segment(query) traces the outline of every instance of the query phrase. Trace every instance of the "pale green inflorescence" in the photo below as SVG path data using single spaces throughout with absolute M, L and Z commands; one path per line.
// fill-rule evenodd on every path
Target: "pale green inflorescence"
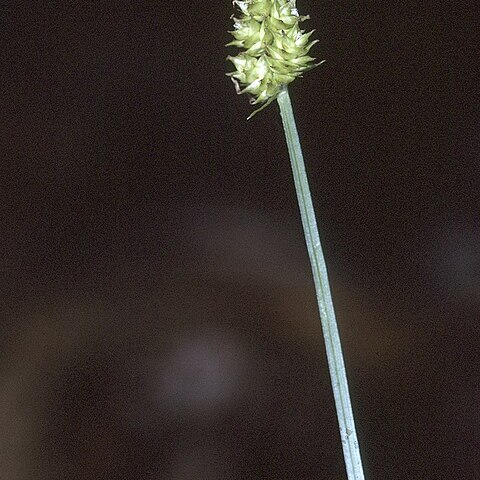
M 309 18 L 298 14 L 294 0 L 234 0 L 233 4 L 238 6 L 241 13 L 240 18 L 232 17 L 234 21 L 234 30 L 230 32 L 235 39 L 226 46 L 235 46 L 244 50 L 235 56 L 230 56 L 226 58 L 234 64 L 236 71 L 227 74 L 234 82 L 237 93 L 248 93 L 251 97 L 250 103 L 263 106 L 251 114 L 249 118 L 272 102 L 278 95 L 284 86 L 290 83 L 304 72 L 315 67 L 314 58 L 308 55 L 309 50 L 318 40 L 309 41 L 312 31 L 307 33 L 299 27 L 300 22 Z

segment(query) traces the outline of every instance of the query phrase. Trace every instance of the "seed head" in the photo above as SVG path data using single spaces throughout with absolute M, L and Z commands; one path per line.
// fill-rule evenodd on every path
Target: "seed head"
M 295 6 L 295 0 L 234 0 L 233 4 L 238 7 L 240 14 L 239 18 L 232 16 L 234 23 L 234 30 L 229 32 L 235 39 L 226 45 L 239 47 L 242 51 L 235 56 L 228 56 L 227 60 L 231 61 L 236 68 L 234 72 L 227 73 L 231 78 L 238 94 L 246 93 L 250 95 L 250 104 L 262 106 L 252 113 L 249 118 L 264 108 L 276 98 L 284 86 L 290 83 L 305 72 L 320 64 L 314 64 L 315 58 L 309 56 L 308 52 L 318 40 L 309 41 L 312 31 L 307 33 L 299 27 L 299 23 L 309 18 L 308 16 L 300 16 Z

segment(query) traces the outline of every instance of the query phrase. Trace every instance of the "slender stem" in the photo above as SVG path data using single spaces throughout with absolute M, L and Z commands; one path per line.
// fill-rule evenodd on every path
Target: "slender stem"
M 339 334 L 331 295 L 327 271 L 321 245 L 312 201 L 300 143 L 288 90 L 285 87 L 278 97 L 278 101 L 291 162 L 296 190 L 308 252 L 312 268 L 324 339 L 339 424 L 348 480 L 364 480 L 364 475 L 354 420 Z

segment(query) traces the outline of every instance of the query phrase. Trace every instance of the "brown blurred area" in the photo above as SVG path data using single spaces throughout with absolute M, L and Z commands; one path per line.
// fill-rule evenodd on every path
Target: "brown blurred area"
M 247 99 L 237 98 L 223 71 L 231 3 L 213 10 L 202 3 L 127 2 L 20 4 L 8 1 L 0 6 L 0 302 L 0 478 L 7 480 L 189 479 L 345 479 L 345 474 L 319 319 L 280 122 L 274 105 L 246 123 Z M 470 38 L 471 14 L 459 8 L 453 17 L 438 4 L 338 6 L 330 2 L 302 2 L 298 9 L 309 12 L 320 39 L 317 56 L 327 59 L 327 67 L 311 72 L 292 88 L 343 341 L 359 435 L 368 479 L 478 479 L 480 267 L 478 100 Z

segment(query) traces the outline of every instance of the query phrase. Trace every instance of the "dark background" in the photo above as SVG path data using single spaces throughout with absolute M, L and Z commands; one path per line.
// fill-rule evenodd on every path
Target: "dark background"
M 280 118 L 275 104 L 246 122 L 251 108 L 225 75 L 232 2 L 45 2 L 0 3 L 0 315 L 0 466 L 3 480 L 78 479 L 342 479 L 345 475 L 319 320 Z M 290 86 L 311 183 L 342 336 L 367 479 L 479 479 L 479 411 L 478 342 L 480 311 L 478 45 L 474 39 L 476 13 L 457 2 L 298 2 L 300 13 L 312 15 L 305 28 L 316 28 L 315 57 L 328 61 Z

